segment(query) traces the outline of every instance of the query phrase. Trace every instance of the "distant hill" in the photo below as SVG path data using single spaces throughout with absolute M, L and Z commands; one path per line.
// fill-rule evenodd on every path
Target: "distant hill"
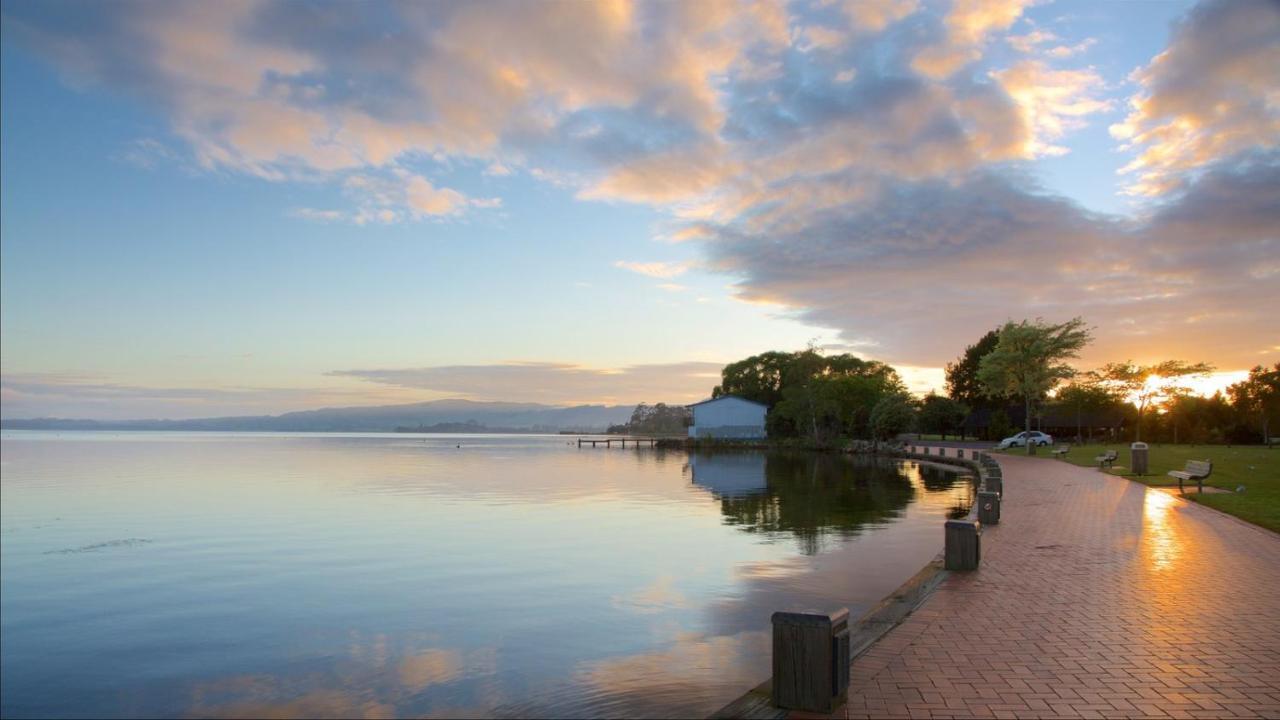
M 449 399 L 412 404 L 364 407 L 329 408 L 265 416 L 220 417 L 183 420 L 165 420 L 153 419 L 114 421 L 50 418 L 20 419 L 0 419 L 0 426 L 6 429 L 63 430 L 279 431 L 352 432 L 391 432 L 399 429 L 454 424 L 467 424 L 482 431 L 489 428 L 530 432 L 601 431 L 612 425 L 626 422 L 630 417 L 633 406 L 586 405 L 563 407 L 533 403 L 479 402 L 457 399 Z

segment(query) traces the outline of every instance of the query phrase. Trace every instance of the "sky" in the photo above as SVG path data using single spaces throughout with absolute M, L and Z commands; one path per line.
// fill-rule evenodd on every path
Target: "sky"
M 450 398 L 575 403 L 690 402 L 708 396 L 724 364 L 759 352 L 815 346 L 893 363 L 916 392 L 942 387 L 942 365 L 1006 320 L 1085 318 L 1097 338 L 1078 362 L 1205 360 L 1219 369 L 1208 390 L 1280 358 L 1280 6 L 1272 0 L 1113 3 L 1010 0 L 809 0 L 794 2 L 426 2 L 9 2 L 0 11 L 0 406 L 3 417 L 182 418 Z

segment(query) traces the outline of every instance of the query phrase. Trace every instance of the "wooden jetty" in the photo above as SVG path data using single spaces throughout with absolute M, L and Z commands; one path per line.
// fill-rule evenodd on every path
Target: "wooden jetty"
M 604 444 L 607 448 L 612 446 L 615 442 L 620 443 L 623 448 L 627 447 L 627 443 L 630 442 L 636 447 L 640 447 L 642 443 L 646 443 L 651 447 L 655 447 L 657 442 L 663 438 L 648 437 L 650 438 L 578 438 L 577 445 L 580 448 L 587 444 L 594 448 L 599 444 Z

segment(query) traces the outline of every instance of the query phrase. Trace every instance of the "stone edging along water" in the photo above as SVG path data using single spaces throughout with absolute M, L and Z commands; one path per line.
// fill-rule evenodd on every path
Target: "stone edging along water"
M 951 571 L 945 569 L 942 552 L 914 576 L 850 624 L 851 661 L 864 653 L 920 606 Z M 975 498 L 965 519 L 976 520 L 979 513 L 978 492 L 996 492 L 1002 494 L 1003 475 L 997 463 L 984 452 L 969 449 L 967 459 L 964 448 L 929 447 L 909 445 L 882 453 L 890 457 L 963 467 L 973 472 L 978 479 Z M 710 716 L 714 719 L 727 718 L 746 718 L 750 720 L 779 720 L 787 717 L 793 711 L 775 707 L 772 703 L 772 679 L 768 679 Z

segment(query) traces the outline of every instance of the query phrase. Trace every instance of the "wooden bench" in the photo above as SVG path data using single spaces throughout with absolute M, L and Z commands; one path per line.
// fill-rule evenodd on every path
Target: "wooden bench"
M 1196 480 L 1199 494 L 1203 492 L 1203 480 L 1211 475 L 1212 469 L 1212 463 L 1208 460 L 1201 461 L 1193 460 L 1188 460 L 1185 465 L 1184 469 L 1180 471 L 1171 471 L 1166 474 L 1178 480 L 1179 493 L 1183 492 L 1184 482 Z
M 1050 453 L 1057 459 L 1065 459 L 1065 457 L 1069 452 L 1071 446 L 1064 443 Z
M 1118 454 L 1116 450 L 1108 450 L 1101 455 L 1095 456 L 1095 460 L 1098 464 L 1099 468 L 1110 467 L 1118 458 Z

